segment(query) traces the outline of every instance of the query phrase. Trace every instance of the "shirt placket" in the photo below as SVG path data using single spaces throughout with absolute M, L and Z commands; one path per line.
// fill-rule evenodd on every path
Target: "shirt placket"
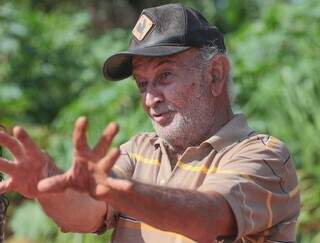
M 160 143 L 159 149 L 161 150 L 160 163 L 160 167 L 159 172 L 157 178 L 157 184 L 161 186 L 162 186 L 166 185 L 173 171 L 172 172 L 170 161 L 168 155 L 164 146 L 163 143 Z

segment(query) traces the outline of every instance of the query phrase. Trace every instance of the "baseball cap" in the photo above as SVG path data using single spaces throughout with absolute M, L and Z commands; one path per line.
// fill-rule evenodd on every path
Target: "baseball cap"
M 130 41 L 128 50 L 117 53 L 109 57 L 105 62 L 103 68 L 103 72 L 104 76 L 107 80 L 116 81 L 124 79 L 132 75 L 132 57 L 136 55 L 151 57 L 158 57 L 176 54 L 187 50 L 193 47 L 216 46 L 220 52 L 226 52 L 223 35 L 216 26 L 210 26 L 207 20 L 197 11 L 193 9 L 185 7 L 180 4 L 168 4 L 160 6 L 144 9 L 141 14 L 135 26 L 132 31 L 132 37 Z

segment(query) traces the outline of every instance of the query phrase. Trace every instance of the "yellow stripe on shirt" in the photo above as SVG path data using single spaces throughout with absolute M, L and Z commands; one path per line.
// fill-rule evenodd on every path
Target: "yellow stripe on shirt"
M 141 163 L 148 164 L 160 165 L 160 161 L 159 160 L 151 159 L 145 157 L 140 154 L 136 153 L 129 153 L 129 156 L 133 159 L 138 160 L 136 161 Z
M 206 174 L 210 173 L 209 172 L 209 170 L 207 166 L 205 165 L 196 166 L 188 164 L 185 163 L 179 160 L 177 163 L 177 167 L 178 167 L 184 170 L 195 172 L 200 172 Z
M 267 197 L 266 204 L 269 216 L 268 223 L 268 227 L 269 229 L 272 225 L 273 217 L 273 212 L 271 206 L 272 193 L 269 191 L 267 191 Z
M 183 170 L 187 171 L 200 173 L 207 174 L 219 173 L 240 175 L 240 176 L 249 180 L 251 180 L 249 174 L 244 173 L 234 170 L 219 170 L 219 168 L 215 166 L 212 166 L 208 168 L 207 165 L 192 165 L 179 160 L 177 163 L 177 167 L 178 167 Z M 160 161 L 158 160 L 147 158 L 137 153 L 129 153 L 130 157 L 134 159 L 139 163 L 155 165 L 159 166 L 160 165 Z
M 289 192 L 289 197 L 292 197 L 296 195 L 299 191 L 299 186 L 297 185 L 294 189 Z
M 279 140 L 271 136 L 270 137 L 266 143 L 266 147 L 269 149 L 273 148 L 274 147 L 278 144 L 279 144 Z

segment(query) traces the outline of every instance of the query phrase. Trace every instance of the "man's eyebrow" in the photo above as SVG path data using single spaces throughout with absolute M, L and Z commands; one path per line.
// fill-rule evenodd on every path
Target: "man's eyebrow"
M 177 63 L 177 62 L 168 58 L 166 58 L 162 60 L 157 63 L 154 68 L 158 68 L 160 66 L 164 64 L 168 64 L 175 65 L 176 67 Z M 133 72 L 132 76 L 135 81 L 137 81 L 139 76 L 141 75 L 134 73 Z M 140 67 L 138 66 L 143 66 L 143 63 L 137 63 L 139 64 L 135 64 L 134 67 L 135 68 Z

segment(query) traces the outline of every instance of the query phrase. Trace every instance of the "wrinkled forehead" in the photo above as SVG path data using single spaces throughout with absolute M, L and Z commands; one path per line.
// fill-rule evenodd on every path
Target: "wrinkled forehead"
M 147 65 L 154 65 L 155 67 L 167 63 L 171 65 L 176 65 L 180 64 L 182 65 L 189 62 L 194 61 L 194 57 L 198 52 L 198 48 L 192 48 L 188 50 L 180 53 L 168 56 L 158 57 L 138 56 L 138 55 L 133 57 L 132 62 L 133 71 L 134 71 L 141 68 L 141 67 L 145 67 Z

